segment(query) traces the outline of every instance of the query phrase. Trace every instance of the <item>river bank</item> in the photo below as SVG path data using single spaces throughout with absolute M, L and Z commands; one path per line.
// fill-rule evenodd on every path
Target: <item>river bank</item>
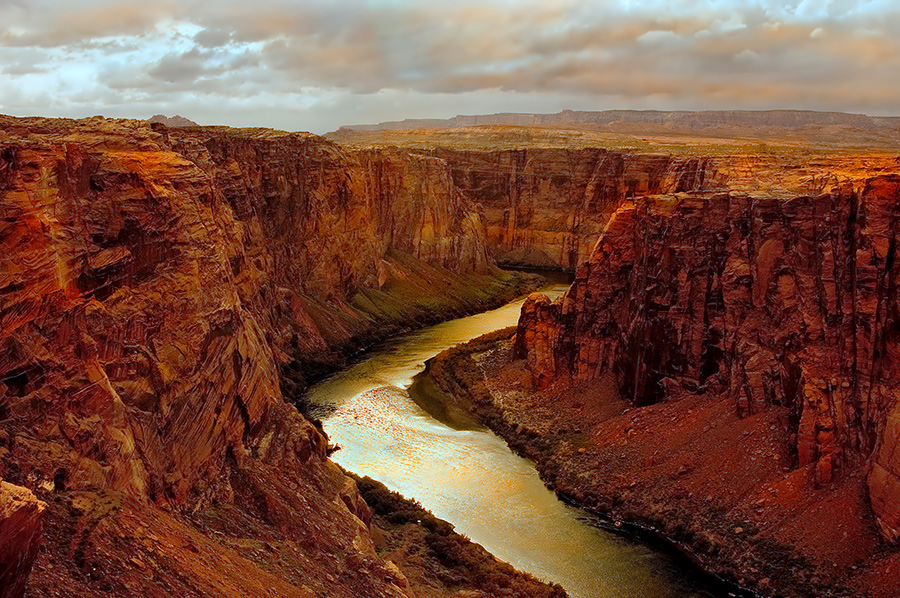
M 619 398 L 611 377 L 575 387 L 559 382 L 537 393 L 523 361 L 511 361 L 514 328 L 490 334 L 446 351 L 429 362 L 428 371 L 414 383 L 433 402 L 448 401 L 445 411 L 469 412 L 507 441 L 512 449 L 536 463 L 542 479 L 560 495 L 615 522 L 638 525 L 666 539 L 711 574 L 765 596 L 813 597 L 862 596 L 888 598 L 896 584 L 896 554 L 880 543 L 865 499 L 864 480 L 856 476 L 826 487 L 815 487 L 804 469 L 795 470 L 789 445 L 776 434 L 778 419 L 788 416 L 778 408 L 739 420 L 728 402 L 710 397 L 687 395 L 653 406 L 634 408 Z M 838 538 L 829 530 L 840 530 Z
M 439 598 L 454 594 L 471 598 L 566 598 L 567 594 L 559 585 L 542 582 L 498 559 L 481 546 L 455 531 L 451 524 L 436 517 L 417 503 L 389 490 L 385 485 L 368 477 L 361 477 L 349 474 L 356 482 L 360 492 L 372 512 L 373 537 L 376 549 L 382 557 L 399 566 L 405 573 L 415 598 Z
M 541 579 L 561 584 L 571 598 L 691 598 L 728 597 L 728 592 L 708 585 L 705 577 L 682 560 L 629 534 L 614 533 L 599 519 L 562 501 L 542 483 L 532 462 L 513 453 L 503 440 L 472 419 L 449 426 L 420 407 L 417 384 L 410 387 L 426 361 L 443 350 L 488 332 L 507 327 L 517 320 L 524 297 L 498 309 L 450 321 L 395 337 L 366 352 L 344 369 L 310 387 L 308 392 L 312 417 L 319 417 L 332 442 L 343 447 L 331 457 L 347 470 L 379 480 L 392 490 L 413 500 L 500 559 Z M 560 294 L 569 286 L 562 282 L 542 289 L 547 295 Z M 412 530 L 412 545 L 421 545 L 420 532 Z
M 299 341 L 290 359 L 282 365 L 280 381 L 284 396 L 292 400 L 303 412 L 306 408 L 303 398 L 307 386 L 346 366 L 353 357 L 387 338 L 444 321 L 496 308 L 540 287 L 544 282 L 544 277 L 533 272 L 505 270 L 491 265 L 483 271 L 462 274 L 423 262 L 397 250 L 389 250 L 385 266 L 386 271 L 384 284 L 379 289 L 361 288 L 346 302 L 326 303 L 309 297 L 303 298 L 303 307 L 315 328 L 323 333 L 324 346 L 308 347 Z

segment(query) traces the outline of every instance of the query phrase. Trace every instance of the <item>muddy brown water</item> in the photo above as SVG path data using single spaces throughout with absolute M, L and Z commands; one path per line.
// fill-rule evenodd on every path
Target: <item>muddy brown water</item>
M 486 333 L 516 324 L 524 297 L 498 309 L 428 327 L 389 340 L 371 350 L 346 369 L 314 385 L 307 396 L 315 414 L 320 417 L 332 441 L 343 447 L 332 456 L 345 469 L 380 480 L 393 490 L 415 500 L 498 557 L 542 579 L 561 584 L 572 598 L 667 598 L 726 597 L 733 594 L 715 585 L 674 554 L 630 536 L 611 532 L 595 516 L 562 502 L 541 482 L 533 463 L 514 454 L 504 441 L 487 429 L 454 429 L 438 421 L 417 405 L 408 392 L 414 376 L 424 370 L 424 362 L 443 350 Z M 568 285 L 557 282 L 541 290 L 553 298 L 565 291 Z

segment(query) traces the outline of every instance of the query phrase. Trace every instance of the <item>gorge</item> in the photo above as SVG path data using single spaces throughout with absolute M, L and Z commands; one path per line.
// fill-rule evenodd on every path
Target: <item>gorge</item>
M 495 310 L 449 321 L 395 337 L 368 352 L 348 368 L 312 386 L 308 396 L 328 435 L 343 448 L 331 457 L 350 470 L 379 479 L 406 496 L 414 497 L 437 516 L 453 522 L 457 530 L 490 550 L 492 554 L 524 570 L 562 585 L 570 598 L 621 598 L 639 595 L 649 598 L 690 598 L 735 596 L 736 589 L 715 583 L 657 544 L 647 545 L 630 530 L 623 530 L 561 501 L 544 486 L 531 462 L 513 454 L 502 440 L 464 414 L 440 411 L 446 405 L 435 399 L 423 371 L 426 361 L 443 349 L 515 323 L 525 297 Z M 557 296 L 569 286 L 558 283 L 543 287 L 541 291 Z
M 354 481 L 330 459 L 329 416 L 317 394 L 341 376 L 310 384 L 348 365 L 360 351 L 396 333 L 505 304 L 543 284 L 537 276 L 500 270 L 495 264 L 574 271 L 574 282 L 556 302 L 538 293 L 526 300 L 516 329 L 448 351 L 432 363 L 428 377 L 458 414 L 470 410 L 537 465 L 545 482 L 581 506 L 664 534 L 709 571 L 767 596 L 891 596 L 900 516 L 895 375 L 895 232 L 900 185 L 898 152 L 653 137 L 633 147 L 573 133 L 504 127 L 332 137 L 258 129 L 171 127 L 145 121 L 0 118 L 0 510 L 0 596 L 186 595 L 383 596 L 562 596 L 564 590 L 512 569 L 370 480 Z M 372 405 L 390 405 L 391 389 Z
M 727 192 L 712 187 L 689 194 L 650 194 L 618 202 L 588 260 L 579 265 L 572 287 L 555 302 L 537 293 L 526 300 L 515 334 L 488 343 L 476 341 L 440 356 L 430 375 L 452 403 L 473 412 L 524 455 L 536 460 L 546 483 L 582 506 L 656 530 L 691 553 L 704 567 L 766 596 L 893 596 L 897 586 L 894 569 L 897 521 L 895 344 L 895 238 L 900 182 L 896 174 L 828 180 L 827 189 L 746 191 L 726 183 Z

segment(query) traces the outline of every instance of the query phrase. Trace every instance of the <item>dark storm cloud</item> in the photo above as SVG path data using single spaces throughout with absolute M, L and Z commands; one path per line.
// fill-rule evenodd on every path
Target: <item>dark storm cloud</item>
M 720 1 L 668 2 L 491 1 L 439 3 L 353 0 L 344 2 L 269 0 L 239 0 L 125 3 L 101 0 L 78 2 L 0 0 L 1 105 L 19 106 L 33 96 L 34 110 L 52 113 L 54 106 L 72 108 L 95 97 L 91 111 L 101 111 L 105 102 L 155 107 L 153 111 L 177 111 L 179 105 L 217 104 L 215 114 L 245 115 L 255 98 L 283 116 L 288 129 L 304 121 L 297 115 L 364 105 L 385 106 L 384 118 L 412 117 L 419 106 L 444 106 L 442 116 L 458 113 L 459 97 L 488 99 L 481 112 L 503 111 L 514 105 L 540 111 L 574 107 L 742 108 L 785 107 L 896 113 L 900 84 L 894 74 L 900 66 L 900 46 L 892 33 L 900 28 L 900 8 L 887 1 L 803 0 L 789 3 Z M 343 122 L 360 120 L 348 111 Z

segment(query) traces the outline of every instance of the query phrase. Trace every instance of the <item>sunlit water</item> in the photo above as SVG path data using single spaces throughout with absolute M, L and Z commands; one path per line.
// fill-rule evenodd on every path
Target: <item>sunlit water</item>
M 435 420 L 412 400 L 407 391 L 415 375 L 424 369 L 424 362 L 446 348 L 516 323 L 522 303 L 521 299 L 496 310 L 450 321 L 391 339 L 367 353 L 358 363 L 310 388 L 308 399 L 321 416 L 330 439 L 343 447 L 332 457 L 348 470 L 377 479 L 407 497 L 413 499 L 500 558 L 541 578 L 562 584 L 572 598 L 682 598 L 719 595 L 698 585 L 695 574 L 671 557 L 639 542 L 600 528 L 595 517 L 563 503 L 541 481 L 532 463 L 512 453 L 505 442 L 488 430 L 455 430 Z M 560 294 L 568 287 L 556 283 L 541 290 L 552 297 Z

